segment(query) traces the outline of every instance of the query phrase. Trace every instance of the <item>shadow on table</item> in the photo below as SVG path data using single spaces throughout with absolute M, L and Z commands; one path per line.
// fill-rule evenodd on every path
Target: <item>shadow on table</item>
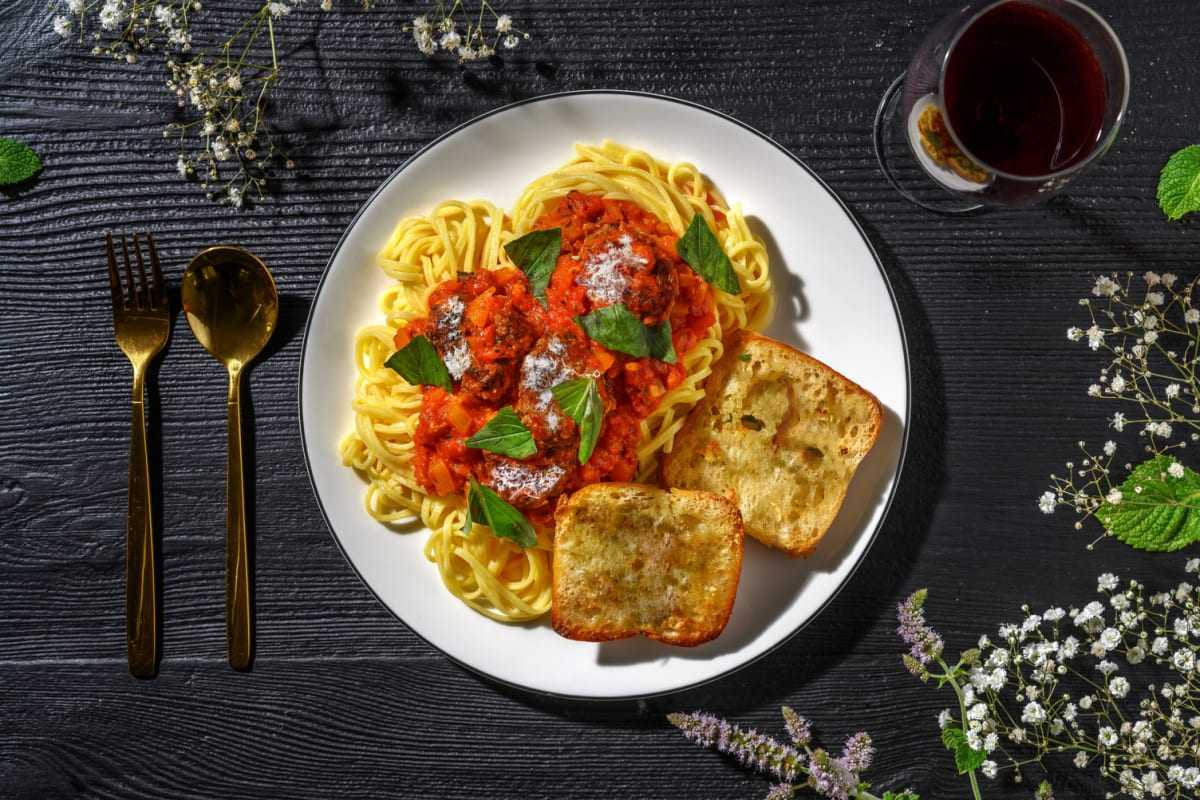
M 817 681 L 838 665 L 878 624 L 892 630 L 896 602 L 911 591 L 908 580 L 933 517 L 945 478 L 944 457 L 945 409 L 941 370 L 930 325 L 911 284 L 877 237 L 867 230 L 890 282 L 903 321 L 909 361 L 910 407 L 907 441 L 890 509 L 862 563 L 821 613 L 772 650 L 744 666 L 707 683 L 665 695 L 613 700 L 583 700 L 535 694 L 489 681 L 497 691 L 528 705 L 579 719 L 652 727 L 662 726 L 666 712 L 752 708 L 767 703 L 780 703 L 806 683 Z M 627 649 L 602 656 L 622 663 L 630 657 L 648 659 L 655 643 L 630 640 L 618 643 Z M 786 572 L 822 566 L 820 561 L 803 562 L 783 559 L 770 570 Z M 904 646 L 896 639 L 897 662 Z M 828 557 L 839 558 L 846 554 L 845 548 Z

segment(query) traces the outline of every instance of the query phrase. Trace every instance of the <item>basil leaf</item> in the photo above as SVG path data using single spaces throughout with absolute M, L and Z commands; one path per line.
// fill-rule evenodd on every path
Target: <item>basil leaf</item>
M 431 342 L 423 334 L 418 334 L 407 344 L 388 358 L 384 365 L 392 369 L 412 385 L 428 385 L 437 386 L 448 392 L 452 391 L 452 384 L 448 370 Z
M 464 530 L 469 534 L 474 523 L 490 527 L 495 536 L 512 540 L 522 548 L 530 547 L 537 544 L 537 535 L 532 526 L 522 514 L 493 490 L 481 484 L 472 476 L 470 480 L 467 495 L 467 517 Z
M 701 215 L 695 214 L 692 219 L 686 232 L 678 241 L 676 246 L 677 254 L 685 261 L 709 284 L 730 294 L 739 294 L 741 290 L 740 282 L 730 260 L 713 233 Z
M 545 307 L 547 306 L 546 290 L 562 247 L 561 227 L 552 229 L 533 231 L 511 241 L 503 247 L 513 262 L 528 278 L 535 298 Z
M 511 406 L 504 406 L 488 422 L 466 441 L 467 446 L 518 459 L 528 458 L 537 452 L 537 446 L 529 429 L 522 421 Z
M 676 363 L 676 355 L 671 338 L 671 327 L 668 320 L 649 328 L 621 302 L 599 308 L 586 315 L 573 318 L 592 340 L 613 350 L 637 357 L 652 357 L 671 364 Z
M 579 464 L 585 464 L 593 453 L 598 440 L 603 418 L 603 405 L 596 381 L 592 376 L 564 381 L 552 387 L 551 391 L 560 408 L 578 425 L 580 431 Z

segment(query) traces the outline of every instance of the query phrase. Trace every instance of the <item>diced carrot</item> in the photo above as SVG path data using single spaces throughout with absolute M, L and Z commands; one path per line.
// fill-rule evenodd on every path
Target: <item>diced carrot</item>
M 468 306 L 466 313 L 466 317 L 470 323 L 477 327 L 482 327 L 486 325 L 490 316 L 490 311 L 488 304 L 477 299 Z
M 595 347 L 595 353 L 601 371 L 603 373 L 607 372 L 615 361 L 615 357 L 607 348 L 601 347 Z
M 454 427 L 458 432 L 466 434 L 470 429 L 472 419 L 471 415 L 459 402 L 451 401 L 447 406 L 446 413 L 447 419 Z
M 429 475 L 434 483 L 435 491 L 440 495 L 446 495 L 452 493 L 455 487 L 452 476 L 448 467 L 442 459 L 436 457 L 431 460 L 429 468 Z

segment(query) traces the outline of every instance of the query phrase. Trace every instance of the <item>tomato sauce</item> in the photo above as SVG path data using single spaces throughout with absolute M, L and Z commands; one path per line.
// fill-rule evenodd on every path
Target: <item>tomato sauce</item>
M 414 440 L 416 478 L 423 488 L 436 496 L 463 492 L 471 476 L 489 486 L 542 527 L 551 526 L 554 499 L 561 494 L 598 481 L 626 481 L 635 478 L 641 422 L 686 375 L 683 359 L 716 320 L 712 289 L 676 253 L 677 238 L 661 220 L 631 202 L 605 199 L 572 192 L 534 224 L 534 229 L 562 229 L 562 249 L 547 287 L 545 307 L 535 298 L 525 273 L 510 267 L 461 274 L 433 288 L 428 297 L 430 314 L 397 331 L 395 345 L 399 349 L 419 333 L 429 338 L 451 374 L 455 391 L 426 386 Z M 669 321 L 677 363 L 615 352 L 587 338 L 573 318 L 621 301 L 648 327 Z M 597 446 L 585 465 L 578 462 L 579 432 L 576 423 L 559 409 L 549 390 L 563 380 L 594 377 L 605 409 Z M 466 441 L 505 406 L 511 406 L 533 435 L 539 451 L 527 459 L 515 459 L 467 446 Z

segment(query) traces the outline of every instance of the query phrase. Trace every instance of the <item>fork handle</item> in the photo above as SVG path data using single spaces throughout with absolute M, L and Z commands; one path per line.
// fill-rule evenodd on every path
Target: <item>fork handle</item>
M 227 495 L 226 614 L 227 653 L 230 666 L 237 669 L 247 669 L 251 664 L 252 633 L 248 538 L 245 512 L 240 401 L 240 370 L 231 368 L 228 407 Z
M 132 404 L 130 463 L 128 487 L 126 561 L 127 656 L 129 673 L 138 677 L 153 677 L 157 664 L 157 580 L 154 550 L 152 511 L 145 424 L 142 374 L 139 370 L 135 375 Z

